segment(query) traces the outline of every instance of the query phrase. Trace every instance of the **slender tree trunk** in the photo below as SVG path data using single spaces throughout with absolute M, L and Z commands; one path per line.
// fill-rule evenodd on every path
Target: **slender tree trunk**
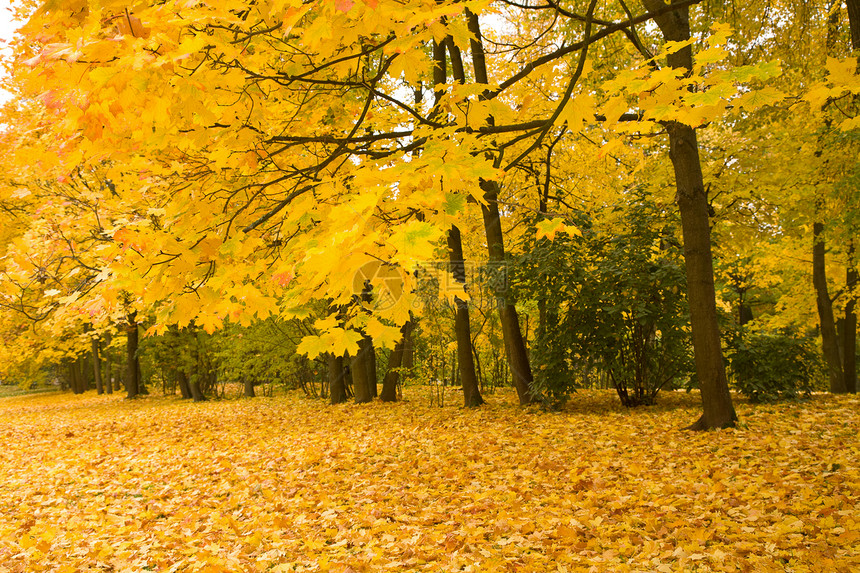
M 128 317 L 126 328 L 127 343 L 126 348 L 126 376 L 125 382 L 127 399 L 132 399 L 138 396 L 139 390 L 139 378 L 138 337 L 138 326 L 136 320 L 136 312 L 132 312 Z
M 851 393 L 857 393 L 856 346 L 857 317 L 855 311 L 857 298 L 855 294 L 858 284 L 858 272 L 855 259 L 855 248 L 853 239 L 849 241 L 847 270 L 846 277 L 846 291 L 848 298 L 845 309 L 843 336 L 843 374 L 847 391 Z
M 813 284 L 816 295 L 816 300 L 819 317 L 823 352 L 828 371 L 831 393 L 843 393 L 847 391 L 843 374 L 834 314 L 827 284 L 825 259 L 826 247 L 823 234 L 825 225 L 817 220 L 813 226 Z M 817 215 L 815 219 L 819 219 L 821 215 Z
M 520 404 L 529 404 L 537 398 L 530 393 L 533 377 L 519 323 L 519 317 L 507 283 L 507 276 L 500 278 L 505 269 L 506 262 L 504 240 L 498 203 L 499 187 L 497 181 L 482 181 L 481 186 L 485 201 L 481 206 L 489 254 L 489 263 L 499 275 L 496 281 L 496 294 L 509 366 Z M 470 41 L 476 83 L 488 84 L 488 76 L 478 15 L 467 10 L 468 26 L 474 37 Z
M 400 374 L 399 370 L 402 366 L 405 352 L 405 347 L 408 340 L 415 325 L 414 320 L 409 320 L 401 329 L 402 337 L 393 350 L 389 359 L 388 370 L 384 378 L 380 399 L 384 402 L 395 402 L 397 399 L 397 387 L 400 378 Z
M 857 265 L 855 258 L 855 246 L 852 238 L 849 242 L 848 255 L 848 268 L 846 280 L 849 296 L 849 300 L 846 304 L 845 315 L 845 327 L 843 344 L 845 349 L 843 357 L 843 374 L 848 392 L 857 393 L 856 346 L 856 338 L 857 320 L 855 308 L 857 298 L 855 294 L 860 286 Z M 856 52 L 860 49 L 860 0 L 846 0 L 849 23 L 852 50 Z M 852 228 L 852 232 L 856 230 Z
M 684 124 L 670 122 L 666 125 L 670 141 L 670 154 L 675 174 L 678 204 L 681 218 L 695 363 L 701 389 L 703 415 L 688 429 L 701 430 L 734 426 L 737 420 L 728 385 L 721 347 L 717 317 L 708 205 L 699 156 L 695 130 Z M 688 6 L 655 19 L 666 41 L 687 41 L 690 35 Z M 672 68 L 692 70 L 692 48 L 688 46 L 668 56 L 668 63 Z M 667 6 L 662 0 L 641 0 L 647 10 L 655 11 Z
M 456 313 L 455 318 L 455 334 L 457 345 L 457 366 L 464 396 L 464 407 L 477 407 L 484 403 L 478 384 L 472 350 L 469 310 L 466 301 L 455 296 Z M 451 269 L 454 280 L 465 287 L 466 277 L 460 230 L 456 226 L 452 226 L 448 234 L 448 244 Z
M 102 378 L 101 365 L 101 361 L 99 349 L 99 340 L 93 337 L 91 341 L 93 365 L 93 371 L 96 388 L 99 395 L 104 394 L 104 388 Z
M 339 404 L 347 401 L 347 397 L 345 385 L 345 377 L 344 358 L 341 356 L 336 356 L 329 354 L 327 359 L 328 365 L 328 372 L 330 395 L 330 404 Z
M 112 378 L 112 365 L 110 349 L 111 335 L 109 332 L 105 334 L 104 343 L 104 350 L 103 355 L 105 360 L 104 381 L 105 387 L 107 394 L 113 394 L 114 388 Z
M 378 386 L 376 360 L 376 352 L 375 347 L 371 338 L 367 338 L 364 361 L 371 399 L 378 397 Z
M 457 343 L 457 365 L 463 386 L 465 407 L 475 407 L 484 403 L 478 385 L 471 348 L 470 316 L 467 302 L 455 296 L 455 336 Z M 448 233 L 447 241 L 448 245 L 450 270 L 456 283 L 465 289 L 466 281 L 465 261 L 463 254 L 461 232 L 457 225 L 452 225 Z M 433 78 L 434 86 L 446 84 L 447 78 L 446 42 L 433 42 L 434 65 Z M 452 74 L 459 83 L 465 82 L 465 74 L 459 51 L 451 41 L 447 45 L 451 48 L 452 66 Z M 435 93 L 435 104 L 438 108 L 444 92 L 438 89 Z

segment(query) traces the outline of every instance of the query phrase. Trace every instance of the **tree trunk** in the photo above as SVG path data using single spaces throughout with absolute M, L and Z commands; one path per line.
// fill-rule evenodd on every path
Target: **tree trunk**
M 849 24 L 852 48 L 854 50 L 860 50 L 860 0 L 845 0 L 846 2 L 849 20 Z
M 78 366 L 79 362 L 78 357 L 74 361 L 69 364 L 69 370 L 70 386 L 72 390 L 73 394 L 77 395 L 83 392 L 82 388 L 82 384 Z
M 329 354 L 327 359 L 328 365 L 328 372 L 330 395 L 330 404 L 336 404 L 346 402 L 347 398 L 345 384 L 344 358 L 341 356 L 336 356 Z
M 816 295 L 816 300 L 819 317 L 823 352 L 829 376 L 830 392 L 835 393 L 845 393 L 847 389 L 843 375 L 834 315 L 831 301 L 828 290 L 825 261 L 826 247 L 823 235 L 824 227 L 823 223 L 816 221 L 813 226 L 813 284 Z M 816 219 L 820 219 L 820 214 L 816 214 Z
M 368 338 L 368 350 L 365 359 L 365 363 L 371 398 L 375 398 L 378 397 L 377 365 L 375 348 L 373 344 L 372 339 Z
M 847 270 L 846 277 L 846 291 L 848 298 L 845 309 L 845 313 L 843 333 L 843 374 L 847 391 L 851 393 L 857 393 L 856 345 L 857 318 L 855 313 L 856 299 L 855 293 L 858 286 L 858 271 L 856 266 L 854 240 L 849 241 Z
M 136 312 L 132 312 L 128 317 L 126 328 L 127 343 L 126 348 L 126 373 L 125 382 L 127 399 L 133 399 L 139 394 L 139 378 L 138 337 L 138 326 L 136 320 Z
M 384 402 L 395 402 L 397 399 L 397 387 L 400 377 L 399 369 L 402 367 L 406 343 L 415 325 L 414 320 L 409 320 L 401 329 L 402 336 L 401 340 L 397 343 L 389 358 L 388 369 L 383 381 L 382 390 L 379 397 Z
M 105 361 L 104 380 L 105 387 L 107 394 L 113 394 L 114 388 L 112 378 L 112 365 L 110 349 L 109 348 L 111 340 L 111 336 L 109 332 L 105 334 L 104 343 L 104 351 L 103 353 Z
M 469 309 L 467 303 L 455 296 L 456 313 L 455 318 L 455 334 L 457 345 L 457 363 L 464 396 L 464 407 L 477 407 L 484 403 L 478 384 L 472 352 Z M 460 230 L 456 226 L 452 226 L 448 234 L 448 244 L 451 269 L 454 280 L 465 287 L 466 277 Z
M 194 402 L 202 402 L 207 400 L 205 395 L 200 386 L 200 374 L 194 374 L 188 378 L 188 383 L 192 398 Z
M 179 386 L 182 399 L 192 399 L 193 395 L 189 383 L 188 376 L 185 371 L 181 370 L 177 370 L 176 375 L 177 382 Z
M 93 365 L 93 371 L 96 388 L 99 395 L 104 394 L 104 388 L 102 378 L 100 353 L 99 350 L 99 342 L 97 338 L 92 338 L 91 342 Z
M 508 361 L 520 404 L 529 404 L 537 398 L 530 393 L 533 378 L 519 323 L 519 318 L 507 282 L 507 276 L 496 277 L 496 293 Z M 501 275 L 505 270 L 504 266 L 506 262 L 504 240 L 498 203 L 499 186 L 496 181 L 482 181 L 481 186 L 485 201 L 481 206 L 489 254 L 489 261 L 493 271 Z M 468 26 L 474 37 L 470 41 L 475 79 L 479 84 L 489 84 L 481 33 L 478 17 L 475 13 L 467 10 Z
M 351 369 L 355 401 L 357 404 L 370 402 L 372 399 L 372 395 L 370 386 L 371 382 L 368 377 L 368 373 L 369 369 L 367 363 L 369 359 L 369 354 L 374 351 L 372 341 L 368 338 L 363 338 L 359 343 L 359 348 L 356 354 L 351 361 Z
M 253 381 L 253 379 L 245 375 L 244 380 L 244 397 L 248 397 L 251 398 L 256 397 Z
M 695 130 L 684 124 L 670 122 L 666 125 L 670 141 L 670 154 L 675 174 L 678 204 L 681 218 L 694 355 L 697 375 L 700 383 L 703 414 L 689 429 L 702 430 L 734 426 L 737 420 L 728 385 L 721 347 L 717 316 L 708 206 L 699 156 Z M 655 18 L 666 41 L 687 41 L 690 35 L 688 6 Z M 688 46 L 668 56 L 668 63 L 672 68 L 692 70 L 692 47 Z M 665 7 L 663 0 L 641 0 L 647 11 L 655 11 Z

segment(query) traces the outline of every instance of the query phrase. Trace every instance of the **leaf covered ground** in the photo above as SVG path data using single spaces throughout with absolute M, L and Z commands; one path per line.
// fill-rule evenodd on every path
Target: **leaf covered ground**
M 848 571 L 860 569 L 860 399 L 819 395 L 808 401 L 766 406 L 738 405 L 742 428 L 697 434 L 677 430 L 695 419 L 698 396 L 668 393 L 660 406 L 626 413 L 611 392 L 577 392 L 567 412 L 554 414 L 520 410 L 509 395 L 490 396 L 491 405 L 467 412 L 455 406 L 433 407 L 419 394 L 406 403 L 330 406 L 296 396 L 191 404 L 171 398 L 149 398 L 129 402 L 116 397 L 57 395 L 0 399 L 0 571 L 483 571 Z

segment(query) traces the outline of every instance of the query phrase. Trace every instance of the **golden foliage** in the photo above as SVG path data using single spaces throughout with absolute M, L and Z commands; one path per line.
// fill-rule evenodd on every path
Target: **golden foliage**
M 164 398 L 124 401 L 108 397 L 58 395 L 4 399 L 0 404 L 0 428 L 5 442 L 0 465 L 0 557 L 3 571 L 588 571 L 847 571 L 860 566 L 860 455 L 856 431 L 860 421 L 860 399 L 844 396 L 815 396 L 811 401 L 755 408 L 739 405 L 745 428 L 692 434 L 670 431 L 689 421 L 697 407 L 697 396 L 669 393 L 662 406 L 635 413 L 625 412 L 608 392 L 581 392 L 564 414 L 545 414 L 517 409 L 513 396 L 496 396 L 496 404 L 477 410 L 426 407 L 426 400 L 412 391 L 412 403 L 330 406 L 297 397 L 187 404 Z

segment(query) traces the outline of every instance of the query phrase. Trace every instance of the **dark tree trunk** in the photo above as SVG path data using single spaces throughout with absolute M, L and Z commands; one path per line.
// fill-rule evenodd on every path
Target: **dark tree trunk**
M 103 353 L 105 361 L 104 379 L 104 383 L 107 394 L 113 394 L 114 388 L 112 380 L 112 367 L 111 354 L 109 348 L 111 341 L 111 336 L 109 332 L 105 334 L 104 343 L 104 351 Z
M 249 377 L 246 376 L 244 379 L 244 397 L 248 397 L 251 398 L 256 397 L 253 380 Z
M 478 384 L 472 351 L 469 310 L 467 303 L 455 296 L 456 313 L 455 318 L 455 334 L 457 345 L 457 366 L 459 370 L 459 378 L 462 385 L 464 398 L 464 407 L 477 407 L 484 403 Z M 460 231 L 456 226 L 452 226 L 448 234 L 448 244 L 451 269 L 454 280 L 459 284 L 465 286 L 466 279 L 465 264 L 462 248 Z
M 455 296 L 455 336 L 457 343 L 457 365 L 464 392 L 464 407 L 474 407 L 483 404 L 478 385 L 471 348 L 470 318 L 467 302 Z M 449 252 L 450 269 L 455 281 L 465 289 L 466 279 L 465 264 L 462 247 L 461 231 L 453 224 L 449 230 L 447 240 Z M 434 63 L 433 80 L 435 86 L 447 83 L 446 43 L 439 43 L 434 41 L 433 48 Z M 451 50 L 453 75 L 459 83 L 464 83 L 465 75 L 459 51 L 452 41 L 447 43 Z M 435 104 L 437 107 L 444 92 L 440 90 L 435 93 Z
M 368 377 L 369 369 L 367 363 L 370 353 L 374 352 L 372 341 L 368 338 L 363 338 L 359 343 L 359 348 L 356 354 L 351 360 L 351 369 L 355 402 L 356 404 L 370 402 L 373 397 L 371 391 L 371 381 Z
M 670 154 L 675 174 L 678 204 L 681 218 L 693 345 L 696 370 L 701 390 L 703 414 L 689 429 L 700 430 L 733 426 L 737 420 L 728 385 L 721 347 L 716 305 L 708 207 L 695 132 L 690 126 L 670 121 L 666 126 L 670 141 Z M 655 18 L 666 41 L 687 41 L 690 35 L 688 6 Z M 692 49 L 688 46 L 668 56 L 668 64 L 675 69 L 693 69 Z M 653 12 L 667 6 L 662 0 L 641 0 L 646 9 Z
M 89 390 L 90 385 L 89 382 L 87 364 L 87 359 L 85 355 L 79 357 L 77 362 L 78 374 L 80 382 L 80 393 L 83 393 Z
M 345 383 L 345 375 L 344 358 L 340 356 L 336 356 L 329 354 L 327 358 L 330 395 L 330 404 L 339 404 L 347 401 L 347 397 Z
M 136 320 L 136 313 L 134 312 L 128 315 L 128 321 L 126 325 L 126 334 L 127 338 L 126 353 L 126 371 L 125 382 L 127 399 L 132 399 L 138 396 L 139 390 L 139 376 L 138 339 L 138 326 Z
M 845 350 L 843 357 L 843 373 L 847 390 L 852 393 L 857 393 L 856 348 L 856 336 L 857 320 L 855 311 L 856 305 L 856 298 L 853 294 L 858 287 L 858 272 L 855 259 L 855 248 L 853 239 L 849 242 L 847 282 L 850 297 L 845 309 L 845 328 L 843 342 Z M 846 0 L 849 22 L 852 50 L 856 51 L 860 50 L 860 0 Z
M 403 366 L 404 350 L 407 340 L 410 336 L 415 324 L 412 319 L 401 327 L 402 338 L 396 345 L 389 358 L 388 369 L 383 381 L 382 390 L 379 397 L 384 402 L 395 402 L 397 399 L 397 388 L 400 378 L 400 374 L 399 369 Z
M 847 391 L 851 393 L 857 393 L 856 346 L 857 318 L 855 313 L 856 301 L 855 290 L 858 286 L 858 271 L 856 267 L 854 241 L 850 239 L 848 253 L 848 263 L 846 277 L 846 288 L 848 299 L 845 309 L 843 336 L 843 374 Z
M 100 395 L 104 393 L 104 388 L 102 378 L 101 365 L 101 361 L 99 349 L 99 342 L 97 338 L 92 338 L 91 343 L 92 350 L 93 370 L 94 377 L 97 393 Z
M 854 50 L 860 50 L 860 0 L 845 0 L 846 2 L 849 20 L 849 24 L 852 48 Z
M 839 346 L 834 315 L 831 301 L 828 290 L 825 260 L 826 247 L 823 235 L 824 227 L 823 223 L 816 221 L 813 226 L 813 284 L 816 295 L 816 300 L 819 317 L 823 352 L 829 376 L 830 392 L 835 393 L 845 393 L 847 389 L 845 383 L 839 350 Z M 821 217 L 817 214 L 816 219 Z
M 494 181 L 484 181 L 481 185 L 485 201 L 481 206 L 489 254 L 489 261 L 493 271 L 497 273 L 495 294 L 497 298 L 509 366 L 520 404 L 528 404 L 537 399 L 531 393 L 533 378 L 513 298 L 508 287 L 504 266 L 506 262 L 504 240 L 498 203 L 499 185 Z M 488 84 L 488 75 L 478 15 L 467 10 L 468 26 L 474 37 L 470 41 L 476 83 Z
M 176 379 L 181 392 L 182 399 L 192 399 L 193 397 L 189 383 L 188 376 L 182 369 L 176 371 Z
M 69 372 L 70 384 L 73 394 L 79 394 L 83 393 L 83 386 L 81 378 L 78 358 L 69 364 Z
M 368 338 L 367 341 L 367 353 L 364 360 L 366 368 L 367 376 L 371 398 L 376 398 L 378 396 L 377 364 L 375 347 L 373 344 L 372 339 Z
M 188 383 L 192 398 L 193 402 L 202 402 L 207 400 L 205 395 L 200 386 L 200 375 L 193 375 L 188 378 Z

